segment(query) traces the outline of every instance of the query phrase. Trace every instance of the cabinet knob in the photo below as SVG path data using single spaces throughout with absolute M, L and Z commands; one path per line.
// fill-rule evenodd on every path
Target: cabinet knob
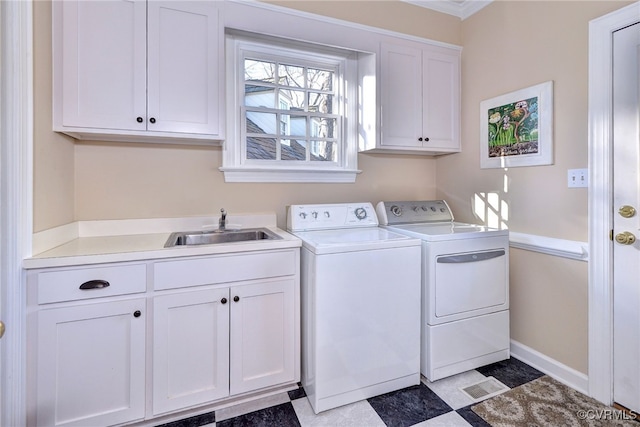
M 424 139 L 425 142 L 428 142 L 429 140 L 428 136 L 427 138 L 426 136 Z
M 227 303 L 227 299 L 226 298 L 222 298 L 221 300 L 221 304 L 225 304 Z
M 156 119 L 152 117 L 149 119 L 150 123 L 154 124 L 155 122 L 156 124 Z
M 140 310 L 136 310 L 133 314 L 133 316 L 137 318 L 141 316 L 141 312 Z
M 142 123 L 143 122 L 143 118 L 141 117 L 137 117 L 136 120 L 138 123 Z
M 241 299 L 240 298 L 239 296 L 234 296 L 233 300 L 235 301 L 233 302 L 237 302 Z
M 423 141 L 423 139 L 424 138 L 420 137 L 419 136 L 418 141 Z

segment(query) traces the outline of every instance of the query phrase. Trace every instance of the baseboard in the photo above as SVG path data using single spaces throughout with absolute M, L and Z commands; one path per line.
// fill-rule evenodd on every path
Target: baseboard
M 553 359 L 525 345 L 514 340 L 511 340 L 511 356 L 548 375 L 570 387 L 588 396 L 588 376 Z

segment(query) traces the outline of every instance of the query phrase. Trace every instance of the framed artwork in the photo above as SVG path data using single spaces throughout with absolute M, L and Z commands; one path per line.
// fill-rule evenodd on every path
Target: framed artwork
M 552 129 L 553 109 L 553 82 L 549 81 L 483 101 L 480 103 L 481 168 L 503 168 L 523 166 L 548 165 L 553 164 L 553 133 Z

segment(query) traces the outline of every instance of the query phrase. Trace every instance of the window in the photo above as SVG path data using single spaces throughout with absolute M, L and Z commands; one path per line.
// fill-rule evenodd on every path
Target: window
M 356 53 L 260 36 L 248 36 L 244 34 L 227 34 L 228 130 L 222 169 L 227 181 L 262 182 L 353 182 L 357 173 L 358 124 L 357 57 Z

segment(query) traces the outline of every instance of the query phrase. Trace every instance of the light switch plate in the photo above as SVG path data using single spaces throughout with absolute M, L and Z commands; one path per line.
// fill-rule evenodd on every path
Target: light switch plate
M 568 172 L 568 187 L 573 188 L 588 187 L 588 169 L 569 169 Z

